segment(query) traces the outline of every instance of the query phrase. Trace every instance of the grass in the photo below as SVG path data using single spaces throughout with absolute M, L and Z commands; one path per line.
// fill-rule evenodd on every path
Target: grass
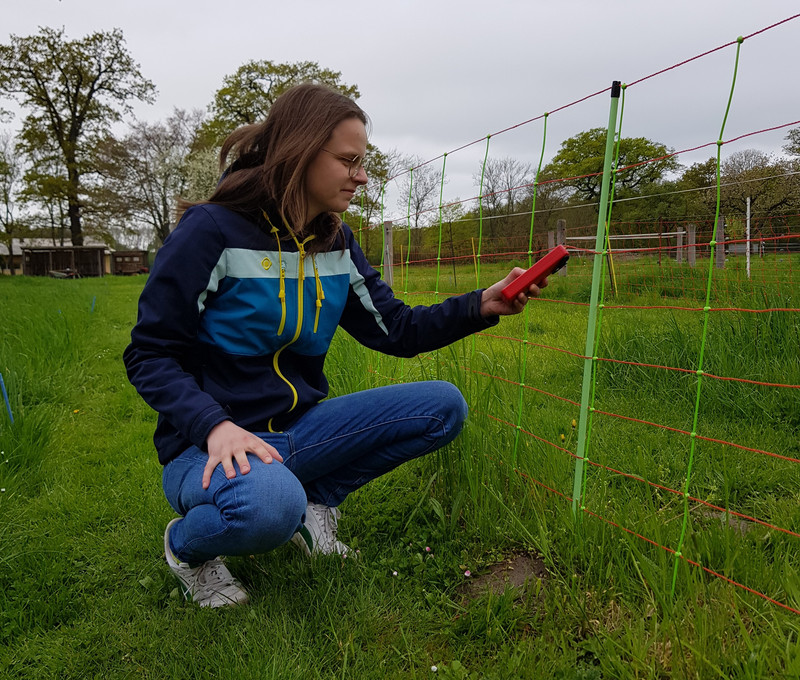
M 231 560 L 231 568 L 251 592 L 252 605 L 234 611 L 204 611 L 182 601 L 163 561 L 162 531 L 172 514 L 163 497 L 151 438 L 155 417 L 127 382 L 120 359 L 134 319 L 142 278 L 61 281 L 0 277 L 0 369 L 8 390 L 15 422 L 0 414 L 0 659 L 1 678 L 566 678 L 764 678 L 800 676 L 799 616 L 680 560 L 673 594 L 674 556 L 610 522 L 674 550 L 684 519 L 683 498 L 660 487 L 683 490 L 691 441 L 687 435 L 609 416 L 594 416 L 589 458 L 604 467 L 587 466 L 585 512 L 574 522 L 569 501 L 548 488 L 571 497 L 579 408 L 564 399 L 579 401 L 583 366 L 582 355 L 586 328 L 586 307 L 552 301 L 588 301 L 587 280 L 576 265 L 522 316 L 503 320 L 496 330 L 415 360 L 380 357 L 338 335 L 325 368 L 334 391 L 342 393 L 400 379 L 444 378 L 460 386 L 472 411 L 466 430 L 448 449 L 402 467 L 353 494 L 343 506 L 342 538 L 361 551 L 361 560 L 306 560 L 286 546 L 266 555 Z M 800 609 L 798 538 L 692 502 L 684 555 L 782 602 Z M 689 494 L 697 498 L 800 533 L 798 464 L 704 440 L 697 441 Z M 699 434 L 800 459 L 795 391 L 705 379 L 702 385 Z M 798 325 L 792 313 L 750 314 L 731 311 L 712 314 L 706 349 L 708 372 L 800 385 L 797 352 Z M 650 283 L 647 290 L 628 288 L 630 308 L 604 310 L 600 355 L 642 364 L 692 367 L 698 358 L 701 312 L 638 308 L 662 298 Z M 697 388 L 697 376 L 603 361 L 597 370 L 597 409 L 690 431 Z M 465 570 L 480 576 L 490 565 L 521 551 L 541 558 L 548 576 L 528 588 L 464 598 Z M 412 270 L 412 303 L 434 301 L 431 270 Z M 767 307 L 793 293 L 740 290 L 743 298 Z M 481 279 L 499 278 L 504 265 L 485 265 Z M 661 486 L 634 481 L 605 469 L 618 469 Z M 460 288 L 470 287 L 467 267 L 456 276 Z

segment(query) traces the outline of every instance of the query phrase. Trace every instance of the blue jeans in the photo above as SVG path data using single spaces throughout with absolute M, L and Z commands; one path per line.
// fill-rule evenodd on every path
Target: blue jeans
M 204 490 L 201 482 L 208 455 L 196 446 L 191 447 L 165 466 L 162 479 L 165 495 L 172 508 L 184 518 L 170 529 L 170 547 L 180 560 L 194 565 L 221 555 L 246 555 L 266 552 L 288 541 L 304 521 L 307 501 L 336 507 L 351 492 L 404 462 L 429 453 L 452 441 L 461 430 L 467 415 L 467 405 L 457 388 L 448 382 L 431 381 L 386 386 L 325 400 L 308 411 L 283 433 L 256 433 L 281 454 L 285 462 L 265 464 L 255 456 L 249 454 L 250 472 L 242 476 L 235 462 L 236 476 L 227 480 L 221 465 L 214 470 L 209 488 Z

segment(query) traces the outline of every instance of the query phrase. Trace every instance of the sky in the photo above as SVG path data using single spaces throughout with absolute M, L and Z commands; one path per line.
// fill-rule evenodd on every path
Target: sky
M 718 140 L 725 118 L 724 140 L 751 135 L 724 147 L 727 154 L 748 147 L 779 154 L 788 128 L 754 135 L 749 134 L 800 120 L 800 92 L 794 64 L 800 37 L 800 17 L 748 39 L 741 45 L 734 97 L 727 118 L 725 114 L 734 72 L 735 44 L 641 82 L 636 81 L 800 13 L 799 0 L 565 0 L 545 2 L 538 0 L 397 0 L 393 2 L 301 0 L 265 1 L 149 0 L 127 3 L 104 0 L 28 0 L 4 6 L 0 40 L 37 33 L 40 26 L 64 29 L 72 40 L 97 30 L 122 29 L 129 52 L 159 91 L 155 105 L 136 105 L 135 114 L 145 120 L 163 120 L 176 108 L 205 110 L 225 77 L 250 59 L 283 62 L 311 61 L 341 73 L 342 82 L 359 86 L 359 103 L 371 118 L 371 141 L 384 151 L 393 149 L 446 168 L 445 200 L 476 196 L 475 180 L 484 158 L 512 157 L 537 167 L 540 157 L 546 163 L 566 137 L 608 123 L 609 93 L 603 91 L 615 80 L 633 84 L 626 89 L 622 134 L 626 137 L 644 136 L 680 152 Z M 716 154 L 711 146 L 678 157 L 686 166 Z M 564 107 L 598 91 L 584 102 Z M 545 131 L 543 113 L 549 112 Z

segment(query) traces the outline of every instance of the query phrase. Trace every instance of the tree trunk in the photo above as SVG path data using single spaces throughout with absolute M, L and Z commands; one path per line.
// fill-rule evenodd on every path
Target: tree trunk
M 79 211 L 79 207 L 77 201 L 73 202 L 73 197 L 69 197 L 68 212 L 70 225 L 71 237 L 71 242 L 73 246 L 83 246 L 83 237 Z
M 77 169 L 77 160 L 69 154 L 66 159 L 67 163 L 68 187 L 67 203 L 68 207 L 67 212 L 71 234 L 71 241 L 73 246 L 83 246 L 83 237 L 80 212 L 79 192 L 80 184 L 80 175 Z

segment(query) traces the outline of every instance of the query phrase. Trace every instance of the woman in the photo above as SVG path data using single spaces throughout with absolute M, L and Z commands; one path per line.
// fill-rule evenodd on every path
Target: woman
M 367 179 L 362 163 L 367 148 L 366 115 L 352 100 L 325 87 L 305 83 L 278 97 L 265 122 L 236 130 L 221 147 L 221 165 L 232 160 L 210 200 L 190 206 L 160 250 L 139 302 L 138 320 L 124 358 L 130 381 L 159 416 L 154 441 L 163 470 L 163 488 L 170 505 L 179 515 L 165 530 L 165 555 L 187 598 L 210 607 L 247 602 L 247 594 L 217 556 L 262 553 L 291 540 L 308 554 L 347 554 L 347 547 L 336 538 L 338 506 L 350 492 L 404 462 L 444 446 L 458 434 L 468 413 L 464 399 L 452 384 L 435 381 L 384 387 L 326 400 L 328 386 L 323 371 L 325 355 L 338 325 L 367 347 L 397 356 L 411 356 L 440 347 L 497 323 L 499 315 L 521 312 L 527 299 L 525 294 L 508 304 L 499 291 L 523 271 L 519 268 L 490 288 L 451 298 L 435 306 L 410 308 L 397 299 L 366 260 L 348 227 L 338 218 Z M 532 285 L 527 295 L 539 294 Z

